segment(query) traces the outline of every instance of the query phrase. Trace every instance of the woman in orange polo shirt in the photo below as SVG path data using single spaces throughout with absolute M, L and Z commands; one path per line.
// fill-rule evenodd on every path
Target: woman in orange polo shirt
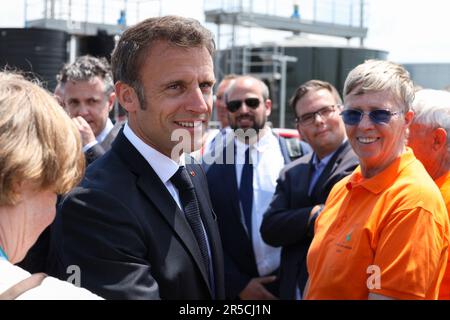
M 414 156 L 412 150 L 406 147 L 408 128 L 414 116 L 410 108 L 414 95 L 414 87 L 408 73 L 402 66 L 386 61 L 369 60 L 350 71 L 344 86 L 344 110 L 341 115 L 345 124 L 348 138 L 361 163 L 350 176 L 343 179 L 332 189 L 324 209 L 315 223 L 315 235 L 308 254 L 308 271 L 310 276 L 305 299 L 434 299 L 438 297 L 440 283 L 446 267 L 449 229 L 449 221 L 444 202 L 437 187 L 422 165 Z

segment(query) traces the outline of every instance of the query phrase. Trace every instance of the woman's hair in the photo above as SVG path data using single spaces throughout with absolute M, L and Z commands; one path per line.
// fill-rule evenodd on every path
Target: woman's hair
M 0 205 L 13 205 L 20 200 L 18 196 L 21 184 L 25 182 L 30 183 L 39 190 L 52 190 L 56 193 L 61 194 L 65 193 L 78 184 L 84 173 L 85 162 L 78 130 L 51 94 L 35 83 L 28 81 L 20 75 L 8 72 L 0 72 Z
M 393 62 L 381 60 L 367 60 L 350 71 L 344 85 L 344 98 L 351 93 L 358 95 L 368 92 L 385 91 L 389 91 L 397 98 L 399 102 L 403 104 L 403 111 L 407 112 L 410 110 L 414 97 L 415 88 L 413 83 L 407 70 L 402 66 Z M 353 91 L 358 88 L 358 92 L 353 92 Z

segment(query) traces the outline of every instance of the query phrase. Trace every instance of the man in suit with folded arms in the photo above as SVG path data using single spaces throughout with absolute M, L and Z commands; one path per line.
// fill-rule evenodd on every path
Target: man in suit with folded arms
M 193 19 L 167 16 L 147 19 L 125 31 L 112 55 L 112 66 L 117 97 L 128 113 L 128 122 L 118 135 L 110 150 L 90 166 L 80 187 L 72 191 L 61 203 L 58 234 L 54 234 L 53 244 L 63 263 L 58 275 L 67 277 L 66 268 L 74 264 L 81 270 L 81 285 L 108 299 L 224 299 L 223 258 L 216 218 L 211 207 L 205 176 L 199 164 L 190 164 L 192 159 L 183 155 L 201 147 L 201 134 L 194 135 L 194 131 L 205 129 L 212 110 L 214 77 L 212 56 L 214 49 L 213 35 Z M 179 140 L 173 138 L 175 132 L 182 135 L 183 149 L 179 148 Z
M 317 80 L 311 80 L 301 85 L 296 91 L 290 102 L 296 116 L 297 128 L 301 135 L 310 145 L 314 152 L 306 155 L 289 164 L 281 171 L 274 196 L 270 205 L 264 216 L 260 231 L 264 240 L 272 246 L 282 247 L 280 267 L 280 299 L 300 299 L 307 280 L 306 257 L 314 232 L 314 223 L 333 185 L 356 168 L 358 161 L 346 138 L 344 125 L 340 115 L 342 108 L 342 101 L 337 91 L 330 83 Z

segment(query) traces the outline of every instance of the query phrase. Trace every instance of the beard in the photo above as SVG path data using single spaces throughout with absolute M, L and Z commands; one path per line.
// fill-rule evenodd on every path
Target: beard
M 258 134 L 260 130 L 264 128 L 267 120 L 265 116 L 260 121 L 256 119 L 254 115 L 246 114 L 243 115 L 237 116 L 234 120 L 234 121 L 230 119 L 229 118 L 230 126 L 234 131 L 238 129 L 242 129 L 245 132 L 250 129 L 257 134 Z M 239 126 L 239 122 L 242 120 L 247 120 L 252 122 L 252 126 L 250 127 L 243 127 Z

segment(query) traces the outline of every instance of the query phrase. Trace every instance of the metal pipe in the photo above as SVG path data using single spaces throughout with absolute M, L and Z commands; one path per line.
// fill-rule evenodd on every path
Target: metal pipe
M 360 0 L 360 28 L 363 28 L 364 26 L 364 0 Z M 364 45 L 364 38 L 362 35 L 360 38 L 360 46 L 363 47 Z

